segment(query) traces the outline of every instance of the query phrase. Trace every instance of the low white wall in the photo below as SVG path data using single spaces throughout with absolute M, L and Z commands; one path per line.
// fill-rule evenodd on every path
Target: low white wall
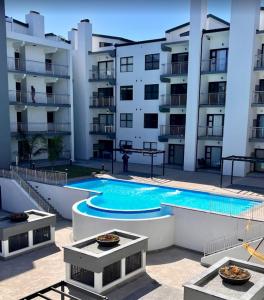
M 72 218 L 72 206 L 77 202 L 81 200 L 87 199 L 89 196 L 89 192 L 87 191 L 65 187 L 58 186 L 45 184 L 31 181 L 29 182 L 55 209 L 65 218 L 71 220 Z
M 145 220 L 138 219 L 130 220 L 106 219 L 93 217 L 79 212 L 76 208 L 78 204 L 77 202 L 73 207 L 73 236 L 74 240 L 79 240 L 89 236 L 93 235 L 109 230 L 114 229 L 118 229 L 131 232 L 149 237 L 148 246 L 148 251 L 155 250 L 165 248 L 174 245 L 174 217 L 172 216 L 165 217 L 153 219 L 143 219 Z
M 10 212 L 19 212 L 32 209 L 41 210 L 43 209 L 37 205 L 34 200 L 32 200 L 30 196 L 23 190 L 15 180 L 8 179 L 4 178 L 0 178 L 0 182 L 2 198 L 2 209 L 3 209 Z
M 214 213 L 199 211 L 189 209 L 174 207 L 173 209 L 173 213 L 175 217 L 175 236 L 174 240 L 176 245 L 197 251 L 203 252 L 205 245 L 209 242 L 215 239 L 226 236 L 231 235 L 234 233 L 243 231 L 248 221 L 245 219 L 235 218 L 237 217 L 226 216 Z

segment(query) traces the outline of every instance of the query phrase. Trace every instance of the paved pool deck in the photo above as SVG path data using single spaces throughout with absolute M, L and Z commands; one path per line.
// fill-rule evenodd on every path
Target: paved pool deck
M 63 246 L 70 244 L 72 241 L 72 228 L 70 222 L 63 221 L 58 223 L 55 235 L 56 245 L 46 247 L 37 249 L 33 252 L 22 255 L 7 261 L 0 261 L 0 300 L 15 300 L 37 291 L 57 282 L 65 279 L 65 268 L 63 260 Z M 137 299 L 142 299 L 146 300 L 155 299 L 176 299 L 183 300 L 183 290 L 182 285 L 196 275 L 200 274 L 205 268 L 200 265 L 201 254 L 175 247 L 171 247 L 165 250 L 149 253 L 147 256 L 147 274 L 134 280 L 114 291 L 108 294 L 110 300 L 115 300 L 128 299 L 132 300 Z

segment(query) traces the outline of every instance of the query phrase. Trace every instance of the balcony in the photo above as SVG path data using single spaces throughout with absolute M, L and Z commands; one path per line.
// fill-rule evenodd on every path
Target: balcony
M 181 125 L 161 125 L 160 128 L 160 132 L 159 141 L 162 142 L 168 142 L 168 139 L 184 139 L 185 135 L 185 126 Z
M 214 93 L 201 93 L 200 102 L 200 106 L 214 106 L 212 107 L 219 106 L 225 106 L 226 94 L 225 92 L 218 92 Z
M 115 112 L 115 104 L 114 97 L 102 97 L 94 96 L 90 98 L 90 108 L 104 108 L 108 109 L 112 112 Z
M 107 136 L 110 138 L 115 138 L 115 126 L 112 124 L 105 124 L 91 123 L 90 126 L 90 134 L 98 135 L 102 135 Z
M 188 72 L 188 61 L 184 61 L 182 62 L 174 62 L 167 64 L 163 64 L 162 67 L 162 74 L 160 77 L 161 81 L 164 82 L 170 82 L 170 77 L 183 76 L 187 76 Z
M 187 98 L 187 94 L 171 94 L 173 95 L 167 94 L 169 95 L 162 95 L 161 98 L 161 104 L 159 107 L 160 112 L 170 112 L 170 108 L 182 108 L 186 107 Z
M 252 127 L 251 131 L 250 140 L 250 141 L 263 142 L 264 142 L 264 127 Z
M 106 81 L 113 85 L 115 84 L 115 73 L 114 69 L 110 69 L 100 70 L 97 69 L 97 66 L 93 66 L 93 70 L 90 70 L 90 72 L 89 81 L 93 82 L 100 81 Z
M 44 123 L 28 122 L 30 123 L 22 122 L 18 122 L 16 123 L 11 123 L 11 130 L 12 136 L 23 135 L 27 135 L 42 134 L 51 136 L 56 135 L 67 135 L 71 134 L 71 132 L 70 123 Z
M 9 98 L 10 104 L 15 105 L 21 105 L 42 106 L 53 106 L 57 107 L 64 106 L 68 107 L 70 106 L 69 95 L 65 94 L 54 94 L 42 93 L 36 92 L 33 96 L 31 92 L 23 91 L 21 91 L 9 90 Z
M 262 53 L 255 56 L 255 68 L 253 69 L 258 70 L 264 70 L 264 54 Z M 260 53 L 263 50 L 259 50 Z
M 222 140 L 223 138 L 223 133 L 224 127 L 222 126 L 199 126 L 198 129 L 198 135 L 199 139 L 204 140 Z
M 264 106 L 264 91 L 255 91 L 253 97 L 252 106 Z
M 201 73 L 203 74 L 207 74 L 226 73 L 227 71 L 227 67 L 228 63 L 227 58 L 222 58 L 224 59 L 216 59 L 202 60 L 201 65 Z
M 7 60 L 8 67 L 8 71 L 19 73 L 27 73 L 36 75 L 40 75 L 56 77 L 69 78 L 69 73 L 68 66 L 64 65 L 55 64 L 29 60 L 24 60 L 17 58 L 12 57 L 8 57 Z

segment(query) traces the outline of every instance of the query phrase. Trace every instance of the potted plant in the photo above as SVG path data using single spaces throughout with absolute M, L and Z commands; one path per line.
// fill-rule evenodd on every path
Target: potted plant
M 231 266 L 225 266 L 220 268 L 219 270 L 219 274 L 221 278 L 222 278 L 224 282 L 234 285 L 241 285 L 245 283 L 250 279 L 251 275 L 248 271 L 244 269 L 234 265 L 229 265 Z
M 114 234 L 103 234 L 105 235 L 98 236 L 96 239 L 96 240 L 100 246 L 107 247 L 111 247 L 115 246 L 119 243 L 120 239 L 118 235 Z
M 27 213 L 23 212 L 19 213 L 14 213 L 9 216 L 10 220 L 13 222 L 22 222 L 26 221 L 29 217 Z

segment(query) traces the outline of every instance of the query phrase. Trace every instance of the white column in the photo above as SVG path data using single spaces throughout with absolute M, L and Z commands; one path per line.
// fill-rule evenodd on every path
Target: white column
M 33 246 L 33 230 L 29 230 L 31 231 L 28 231 L 28 242 L 29 248 L 32 248 Z
M 191 0 L 190 17 L 190 25 L 189 48 L 188 80 L 187 96 L 186 119 L 185 141 L 184 164 L 184 170 L 189 171 L 194 171 L 196 166 L 196 159 L 197 137 L 198 116 L 199 102 L 200 80 L 200 71 L 201 49 L 201 44 L 202 32 L 206 25 L 207 13 L 207 0 Z
M 229 53 L 228 62 L 227 85 L 223 145 L 223 156 L 237 155 L 242 156 L 246 156 L 250 155 L 249 150 L 249 136 L 251 124 L 250 125 L 251 104 L 253 87 L 254 59 L 257 49 L 255 50 L 256 30 L 259 23 L 260 11 L 260 0 L 240 1 L 242 0 L 232 0 L 231 13 L 231 21 L 229 41 Z M 244 176 L 247 171 L 248 164 L 236 162 L 234 170 L 234 175 L 240 176 Z M 231 166 L 227 161 L 224 165 L 224 174 L 230 174 Z
M 102 272 L 100 273 L 94 273 L 94 290 L 99 293 L 101 293 L 103 288 L 103 284 L 102 286 L 103 282 L 102 283 L 103 279 L 103 274 Z
M 50 225 L 51 235 L 51 242 L 55 242 L 55 227 L 51 226 Z
M 4 240 L 3 242 L 2 240 L 2 255 L 3 257 L 7 257 L 9 254 L 9 244 L 8 240 Z

